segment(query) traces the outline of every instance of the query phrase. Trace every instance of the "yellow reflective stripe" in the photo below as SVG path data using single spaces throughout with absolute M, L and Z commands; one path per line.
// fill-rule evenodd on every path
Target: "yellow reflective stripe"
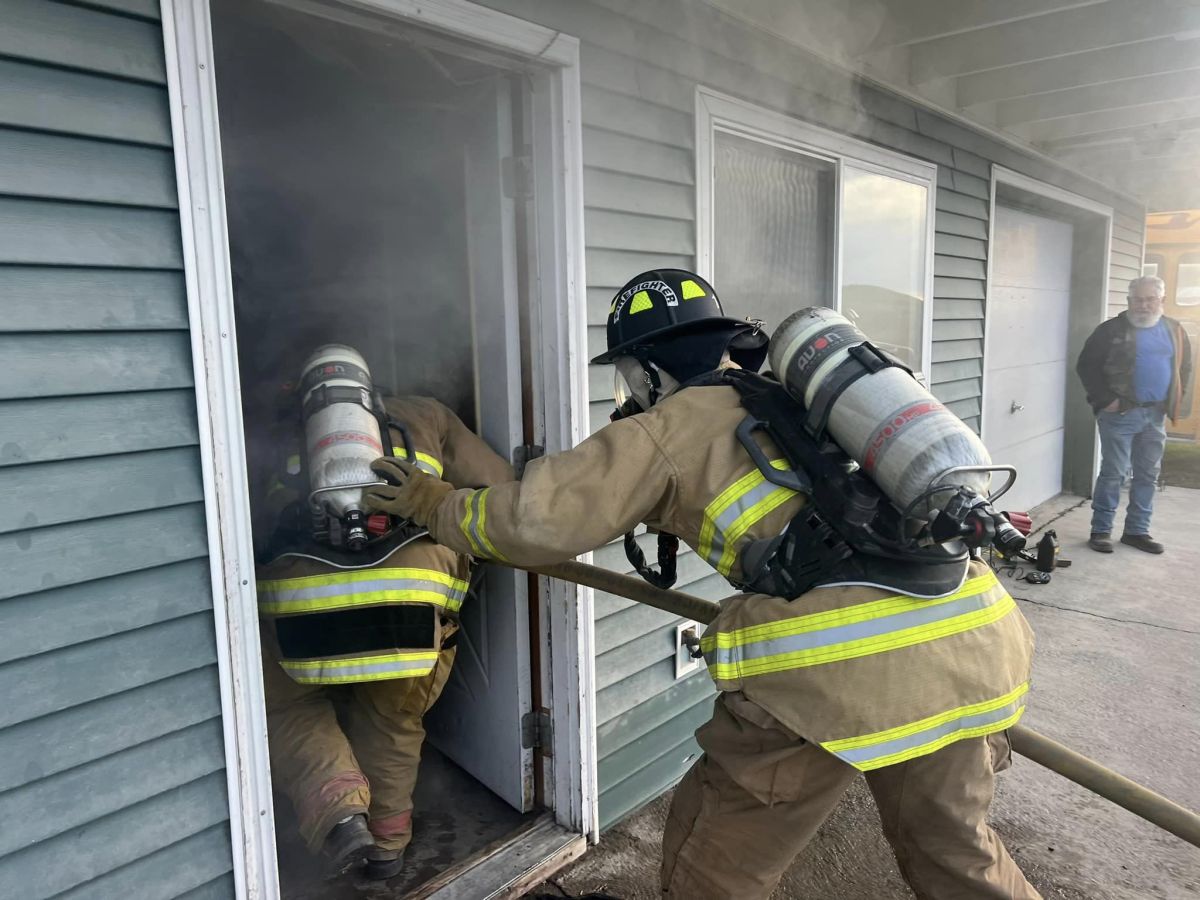
M 707 652 L 719 648 L 730 648 L 770 639 L 789 636 L 882 618 L 911 610 L 930 608 L 980 594 L 1000 584 L 993 573 L 988 572 L 965 582 L 956 593 L 933 600 L 917 598 L 906 595 L 897 595 L 825 612 L 805 615 L 708 635 L 702 639 L 702 649 Z
M 477 541 L 474 530 L 475 509 L 474 505 L 481 491 L 475 491 L 467 496 L 465 503 L 465 513 L 460 525 L 460 529 L 470 545 L 475 556 L 482 557 L 487 554 L 481 544 Z
M 486 508 L 487 496 L 491 489 L 490 487 L 482 490 L 479 495 L 479 517 L 478 526 L 479 536 L 485 547 L 489 556 L 494 559 L 507 562 L 507 558 L 497 550 L 487 535 L 486 526 Z
M 762 479 L 761 473 L 755 470 L 748 473 L 723 490 L 704 510 L 698 548 L 699 554 L 708 559 L 712 554 L 712 544 L 716 529 L 716 519 L 740 496 L 753 487 L 756 479 Z
M 286 486 L 277 475 L 272 478 L 265 496 L 270 499 L 279 492 L 286 490 Z
M 426 603 L 455 612 L 460 609 L 468 589 L 468 583 L 438 570 L 408 567 L 358 570 L 258 582 L 259 608 L 265 615 L 289 615 L 401 602 Z
M 444 469 L 442 463 L 435 457 L 429 454 L 419 451 L 415 451 L 417 466 L 423 470 L 442 478 Z M 408 459 L 408 456 L 403 447 L 395 446 L 392 449 L 393 455 L 402 459 Z
M 862 771 L 870 771 L 932 753 L 957 741 L 986 735 L 1009 728 L 1024 714 L 1025 706 L 1021 700 L 1030 688 L 1027 682 L 999 698 L 957 708 L 907 725 L 870 735 L 822 743 L 822 747 Z
M 260 600 L 259 607 L 263 613 L 271 615 L 299 614 L 393 603 L 424 603 L 443 608 L 450 612 L 459 612 L 464 600 L 435 592 L 410 589 L 383 589 L 374 591 L 345 594 L 305 600 Z
M 724 537 L 725 544 L 723 553 L 716 566 L 717 570 L 723 575 L 728 576 L 736 560 L 736 543 L 756 524 L 777 508 L 795 496 L 796 492 L 786 488 L 778 487 L 765 498 L 752 506 L 738 517 Z
M 436 665 L 440 652 L 436 650 L 425 650 L 349 658 L 339 658 L 320 660 L 282 660 L 281 665 L 296 682 L 307 684 L 334 684 L 422 677 L 431 673 Z
M 264 579 L 257 582 L 259 590 L 274 591 L 332 585 L 351 584 L 364 581 L 376 581 L 382 579 L 411 579 L 438 582 L 459 591 L 465 592 L 469 586 L 467 582 L 438 570 L 413 567 L 390 567 L 355 570 L 348 570 L 316 575 L 274 580 Z
M 716 567 L 725 554 L 733 551 L 729 548 L 732 542 L 727 538 L 721 555 L 714 560 L 713 544 L 718 532 L 718 519 L 742 497 L 764 483 L 766 479 L 760 471 L 754 469 L 727 487 L 712 501 L 704 509 L 698 549 L 699 554 Z M 770 460 L 771 467 L 781 470 L 790 469 L 785 459 Z M 787 492 L 785 499 L 794 492 Z
M 1005 695 L 988 701 L 967 705 L 946 711 L 906 725 L 864 735 L 822 743 L 822 747 L 832 752 L 853 749 L 905 737 L 951 721 L 962 716 L 986 712 L 1001 708 L 1025 695 L 1029 691 L 1030 684 L 1027 681 Z
M 876 637 L 807 650 L 796 651 L 750 660 L 739 660 L 729 663 L 710 663 L 709 668 L 713 677 L 728 680 L 823 664 L 887 652 L 953 635 L 985 626 L 1001 619 L 1016 608 L 1013 599 L 1005 594 L 1003 599 L 980 610 L 925 626 L 897 631 Z

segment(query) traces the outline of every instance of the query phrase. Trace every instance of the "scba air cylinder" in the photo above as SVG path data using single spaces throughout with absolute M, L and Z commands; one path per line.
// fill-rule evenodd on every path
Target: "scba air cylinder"
M 344 345 L 327 345 L 317 349 L 305 363 L 301 380 L 301 390 L 310 487 L 314 504 L 341 521 L 342 543 L 355 550 L 367 541 L 363 500 L 363 486 L 379 480 L 369 465 L 383 454 L 380 425 L 372 409 L 372 381 L 365 359 L 354 349 Z
M 870 476 L 897 506 L 904 510 L 930 487 L 932 481 L 954 466 L 991 466 L 990 456 L 978 436 L 931 395 L 906 370 L 894 366 L 880 368 L 853 381 L 828 406 L 828 431 L 837 444 Z M 810 307 L 792 314 L 780 324 L 770 339 L 770 360 L 773 371 L 792 394 L 812 412 L 831 396 L 831 389 L 860 364 L 851 358 L 851 350 L 869 339 L 841 314 L 823 307 Z M 968 487 L 986 496 L 990 475 L 984 471 L 955 474 L 947 483 Z M 936 494 L 913 510 L 919 515 L 929 515 L 951 498 L 952 491 Z

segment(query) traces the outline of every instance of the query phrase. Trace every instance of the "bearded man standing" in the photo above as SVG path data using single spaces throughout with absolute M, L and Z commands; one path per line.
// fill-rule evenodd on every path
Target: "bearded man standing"
M 1164 418 L 1178 419 L 1191 374 L 1191 352 L 1188 337 L 1179 322 L 1163 315 L 1164 281 L 1154 276 L 1143 276 L 1130 281 L 1126 311 L 1098 326 L 1087 340 L 1076 367 L 1097 417 L 1101 448 L 1101 467 L 1093 490 L 1090 547 L 1097 552 L 1113 553 L 1111 534 L 1125 474 L 1132 467 L 1133 474 L 1121 543 L 1149 553 L 1163 554 L 1164 546 L 1150 536 L 1153 500 L 1166 440 Z

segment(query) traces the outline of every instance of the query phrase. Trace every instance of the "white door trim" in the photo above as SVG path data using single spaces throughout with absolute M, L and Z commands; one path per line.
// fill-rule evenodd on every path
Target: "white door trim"
M 278 896 L 278 882 L 252 546 L 226 222 L 208 2 L 204 0 L 160 0 L 162 16 L 200 444 L 224 736 L 235 891 L 238 897 L 265 900 Z
M 279 896 L 277 871 L 240 394 L 209 4 L 207 0 L 161 0 L 201 448 L 226 757 L 236 895 L 261 900 Z M 541 367 L 547 449 L 552 452 L 573 446 L 587 435 L 586 336 L 579 42 L 575 38 L 463 0 L 341 0 L 344 6 L 394 17 L 528 59 L 544 78 L 534 104 L 553 134 L 541 142 L 545 163 L 538 166 L 539 314 L 543 346 L 563 349 Z M 542 603 L 548 645 L 546 681 L 553 689 L 553 800 L 558 823 L 595 840 L 598 830 L 591 589 L 553 581 L 545 586 Z
M 983 358 L 981 367 L 980 426 L 980 439 L 986 442 L 985 426 L 988 397 L 987 371 L 991 339 L 990 317 L 993 276 L 997 186 L 1004 185 L 1080 210 L 1102 217 L 1105 222 L 1105 264 L 1103 276 L 1103 289 L 1099 297 L 1099 317 L 1096 324 L 1102 321 L 1107 310 L 1111 260 L 1113 208 L 1059 187 L 1038 180 L 1018 172 L 993 164 L 989 188 L 988 246 L 985 281 Z M 1095 456 L 1098 465 L 1098 452 Z

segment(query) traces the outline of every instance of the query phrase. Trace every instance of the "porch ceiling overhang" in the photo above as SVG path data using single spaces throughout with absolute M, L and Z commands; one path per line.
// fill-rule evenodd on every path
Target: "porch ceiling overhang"
M 1144 201 L 1151 210 L 1200 207 L 1200 0 L 707 0 L 728 13 L 815 52 L 873 80 L 957 114 L 1037 150 L 1120 191 Z

